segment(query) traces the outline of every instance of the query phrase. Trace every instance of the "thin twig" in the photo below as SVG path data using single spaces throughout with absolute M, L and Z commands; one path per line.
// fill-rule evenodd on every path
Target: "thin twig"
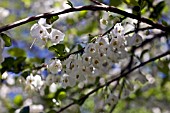
M 94 5 L 89 5 L 85 6 L 81 6 L 72 8 L 69 8 L 59 12 L 57 11 L 46 13 L 35 16 L 29 17 L 15 22 L 11 24 L 10 24 L 0 27 L 0 33 L 19 26 L 27 23 L 33 21 L 37 20 L 41 18 L 48 18 L 52 16 L 60 15 L 72 12 L 83 11 L 83 10 L 98 11 L 108 11 L 122 15 L 126 17 L 129 17 L 134 19 L 139 20 L 142 22 L 146 23 L 158 29 L 160 29 L 164 31 L 168 32 L 170 31 L 170 27 L 164 26 L 161 24 L 153 22 L 153 21 L 146 18 L 137 16 L 131 13 L 129 13 L 125 11 L 124 11 L 112 6 Z
M 137 66 L 131 69 L 127 72 L 126 72 L 119 76 L 109 81 L 103 85 L 101 85 L 94 89 L 90 92 L 88 93 L 84 96 L 77 101 L 79 101 L 83 100 L 87 98 L 92 94 L 99 90 L 99 89 L 105 87 L 103 86 L 107 86 L 113 82 L 122 78 L 126 76 L 135 70 L 149 63 L 161 58 L 170 54 L 170 50 L 162 54 L 150 59 L 150 60 L 143 62 Z M 62 108 L 58 111 L 55 113 L 59 113 L 63 111 L 69 107 L 77 103 L 73 102 L 71 103 L 66 106 Z

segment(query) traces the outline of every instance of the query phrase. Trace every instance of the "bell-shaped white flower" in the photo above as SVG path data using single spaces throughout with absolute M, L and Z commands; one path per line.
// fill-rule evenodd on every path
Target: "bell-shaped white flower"
M 40 75 L 35 75 L 34 78 L 34 82 L 33 80 L 32 85 L 38 89 L 40 89 L 44 82 L 44 80 L 43 82 Z
M 130 37 L 131 36 L 126 37 L 127 45 L 127 46 L 131 46 L 140 45 L 138 44 L 142 43 L 143 39 L 142 38 L 139 34 L 136 33 L 132 35 L 134 36 Z
M 60 60 L 58 59 L 55 59 L 51 60 L 48 64 L 48 69 L 51 73 L 56 74 L 62 70 L 62 65 Z
M 106 53 L 106 55 L 108 59 L 106 60 L 110 60 L 113 64 L 114 63 L 118 62 L 119 54 L 111 50 L 113 49 L 109 48 L 108 49 Z
M 116 25 L 114 27 L 113 32 L 115 36 L 116 34 L 117 38 L 118 38 L 122 37 L 124 34 L 124 29 L 122 25 L 120 24 L 122 23 L 116 23 Z
M 26 84 L 32 84 L 34 81 L 34 77 L 31 73 L 30 75 L 26 77 Z
M 41 25 L 36 23 L 36 24 L 33 25 L 30 30 L 30 33 L 33 38 L 39 38 L 46 42 L 49 37 L 49 34 L 44 26 Z
M 119 49 L 121 46 L 123 42 L 122 43 L 121 39 L 116 38 L 112 38 L 109 45 L 112 49 L 112 50 Z
M 102 18 L 101 20 L 100 18 L 100 25 L 101 29 L 105 29 L 107 27 L 108 21 L 107 20 Z
M 82 68 L 79 68 L 72 73 L 69 75 L 71 76 L 76 80 L 79 82 L 86 80 L 86 79 L 81 70 L 80 69 Z
M 111 93 L 110 93 L 108 98 L 106 99 L 105 104 L 110 104 L 108 105 L 112 106 L 117 103 L 118 99 L 118 97 Z
M 55 75 L 49 74 L 46 79 L 46 84 L 50 86 L 51 84 L 56 82 L 57 81 L 57 77 Z
M 92 59 L 92 64 L 95 68 L 99 68 L 100 66 L 102 61 L 100 60 L 98 59 L 100 58 L 94 57 Z
M 52 27 L 53 26 L 46 23 L 46 19 L 44 18 L 40 18 L 38 22 L 38 24 L 43 26 L 48 29 Z
M 85 48 L 85 50 L 84 51 L 92 56 L 96 56 L 98 53 L 99 49 L 95 43 L 89 43 Z
M 50 39 L 53 44 L 54 45 L 59 43 L 59 42 L 64 40 L 65 34 L 61 32 L 61 31 L 56 29 L 52 29 L 51 33 L 50 34 Z
M 82 57 L 82 61 L 83 65 L 87 66 L 91 64 L 91 59 L 90 54 L 84 53 L 83 53 Z
M 109 44 L 108 38 L 106 37 L 98 37 L 96 41 L 94 42 L 100 46 L 98 47 L 102 47 L 105 46 Z
M 61 79 L 62 87 L 65 88 L 68 86 L 72 87 L 75 86 L 76 82 L 76 80 L 68 75 L 69 74 L 64 74 Z

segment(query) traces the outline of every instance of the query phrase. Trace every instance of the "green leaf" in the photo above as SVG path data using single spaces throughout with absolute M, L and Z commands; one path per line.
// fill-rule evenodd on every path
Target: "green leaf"
M 60 100 L 62 100 L 66 98 L 66 96 L 67 96 L 65 91 L 61 91 L 60 93 L 59 91 L 58 98 Z
M 65 53 L 65 45 L 63 44 L 56 44 L 58 45 L 54 45 L 50 47 L 49 48 L 50 51 L 54 51 L 57 55 L 58 56 L 63 56 Z
M 16 95 L 14 99 L 15 100 L 13 100 L 16 105 L 21 106 L 23 102 L 23 98 L 22 95 Z
M 8 50 L 8 52 L 11 56 L 18 57 L 25 57 L 26 55 L 26 53 L 23 49 L 19 48 L 12 48 Z
M 18 113 L 30 113 L 30 109 L 29 106 L 25 106 L 27 107 L 22 108 L 20 112 Z
M 123 0 L 123 2 L 124 2 L 128 5 L 134 6 L 138 6 L 139 5 L 137 1 L 135 0 Z
M 7 47 L 11 46 L 11 38 L 7 35 L 3 33 L 0 34 L 0 35 L 2 39 L 3 39 L 5 43 L 5 47 Z
M 161 1 L 163 2 L 159 2 L 154 8 L 153 12 L 151 13 L 150 18 L 156 19 L 160 19 L 159 18 L 161 15 L 161 13 L 165 6 L 165 1 Z
M 46 19 L 46 22 L 49 24 L 51 24 L 60 18 L 58 17 L 60 16 L 56 15 L 54 16 L 53 16 L 49 18 Z
M 117 7 L 118 6 L 122 3 L 122 0 L 110 0 L 110 5 L 113 6 Z
M 67 1 L 66 5 L 67 3 L 70 7 L 71 5 L 71 8 L 73 8 L 73 4 L 68 0 Z
M 134 6 L 133 9 L 133 14 L 138 15 L 139 14 L 141 10 L 140 6 Z

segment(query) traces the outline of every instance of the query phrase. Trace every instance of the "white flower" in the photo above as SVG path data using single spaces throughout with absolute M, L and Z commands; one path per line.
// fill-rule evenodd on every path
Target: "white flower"
M 95 43 L 89 43 L 85 48 L 85 50 L 84 51 L 92 56 L 96 56 L 98 53 L 99 49 Z
M 124 34 L 124 29 L 122 25 L 120 24 L 122 23 L 116 23 L 116 25 L 114 27 L 113 32 L 115 36 L 116 34 L 117 38 L 118 38 L 122 37 Z
M 35 75 L 34 77 L 34 81 L 32 83 L 33 86 L 39 89 L 40 89 L 44 82 L 44 80 L 43 82 L 40 75 Z
M 0 7 L 0 18 L 1 16 L 0 21 L 1 21 L 5 18 L 10 14 L 9 10 L 5 9 L 2 7 Z
M 34 77 L 31 73 L 30 75 L 26 77 L 26 84 L 32 84 L 34 81 Z
M 96 41 L 94 42 L 99 45 L 100 48 L 109 44 L 108 38 L 106 37 L 98 37 Z
M 101 64 L 102 61 L 98 59 L 100 58 L 95 57 L 92 58 L 92 63 L 95 68 L 99 68 Z
M 85 53 L 82 55 L 82 59 L 83 65 L 87 66 L 91 64 L 91 59 L 90 54 Z
M 118 62 L 118 60 L 119 54 L 111 50 L 111 48 L 108 48 L 106 54 L 106 55 L 108 59 L 106 60 L 112 60 L 110 61 L 114 63 Z
M 39 104 L 40 105 L 30 105 L 29 109 L 30 107 L 30 113 L 39 113 L 44 111 L 44 109 L 43 105 Z
M 49 37 L 49 34 L 44 26 L 41 25 L 36 23 L 36 24 L 33 25 L 30 30 L 30 33 L 33 38 L 39 38 L 46 42 Z
M 8 75 L 7 71 L 6 71 L 2 74 L 1 78 L 3 79 L 7 79 Z
M 108 21 L 102 18 L 101 20 L 100 18 L 100 25 L 101 29 L 105 29 L 107 27 Z
M 51 84 L 57 81 L 57 77 L 55 75 L 49 74 L 46 79 L 46 84 L 50 86 Z
M 105 104 L 110 104 L 108 105 L 112 106 L 117 103 L 118 99 L 118 97 L 111 93 L 110 95 L 109 93 L 109 96 L 105 102 Z
M 65 88 L 68 86 L 72 87 L 75 86 L 76 82 L 76 80 L 68 75 L 69 74 L 64 74 L 61 79 L 62 87 Z
M 64 40 L 65 34 L 61 32 L 61 31 L 56 29 L 52 29 L 51 34 L 50 32 L 50 37 L 51 41 L 53 44 L 54 45 L 59 43 L 59 42 Z
M 73 71 L 73 73 L 70 73 L 71 78 L 72 77 L 79 82 L 86 80 L 86 79 L 81 70 L 80 71 L 81 68 L 76 69 L 78 70 Z
M 141 41 L 143 41 L 141 36 L 140 35 L 135 33 L 135 35 L 134 33 L 132 37 L 128 36 L 126 39 L 127 43 L 127 46 L 132 46 L 139 45 L 139 44 L 143 42 Z
M 46 19 L 44 18 L 40 18 L 38 22 L 38 24 L 43 26 L 48 29 L 52 27 L 53 26 L 46 23 Z
M 122 44 L 123 43 L 119 40 L 117 39 L 119 38 L 112 38 L 110 42 L 110 45 L 109 45 L 112 49 L 113 50 L 120 48 L 120 47 Z
M 54 59 L 50 61 L 48 65 L 48 68 L 51 73 L 56 74 L 62 70 L 62 65 L 60 60 L 58 59 Z

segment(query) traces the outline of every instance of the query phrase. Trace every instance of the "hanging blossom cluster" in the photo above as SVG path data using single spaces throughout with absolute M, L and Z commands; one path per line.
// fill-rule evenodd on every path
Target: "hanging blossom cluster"
M 96 40 L 92 42 L 87 44 L 84 50 L 83 54 L 73 54 L 69 56 L 70 57 L 63 61 L 61 61 L 58 59 L 53 59 L 47 64 L 47 68 L 50 74 L 46 77 L 46 80 L 42 80 L 40 76 L 40 75 L 33 76 L 32 74 L 26 77 L 26 83 L 29 89 L 35 89 L 35 88 L 39 90 L 43 88 L 45 87 L 43 86 L 49 85 L 49 86 L 58 81 L 63 88 L 70 87 L 72 87 L 76 85 L 76 83 L 84 82 L 91 82 L 92 78 L 94 79 L 97 77 L 102 77 L 102 75 L 106 75 L 111 73 L 115 68 L 115 65 L 118 64 L 123 59 L 129 58 L 129 56 L 130 56 L 128 52 L 127 47 L 134 46 L 140 44 L 142 41 L 142 37 L 138 34 L 134 33 L 131 37 L 129 36 L 125 38 L 124 33 L 124 29 L 121 23 L 116 23 L 113 30 L 107 35 L 103 36 L 99 36 Z M 56 29 L 54 29 L 49 25 L 45 23 L 44 19 L 42 23 L 40 20 L 37 24 L 34 24 L 31 28 L 31 33 L 32 37 L 37 38 L 39 38 L 46 42 L 48 40 L 49 40 L 55 45 L 59 43 L 61 41 L 63 41 L 65 35 L 60 31 Z M 60 75 L 60 80 L 58 80 L 56 75 Z M 51 29 L 51 30 L 50 34 L 47 29 Z

